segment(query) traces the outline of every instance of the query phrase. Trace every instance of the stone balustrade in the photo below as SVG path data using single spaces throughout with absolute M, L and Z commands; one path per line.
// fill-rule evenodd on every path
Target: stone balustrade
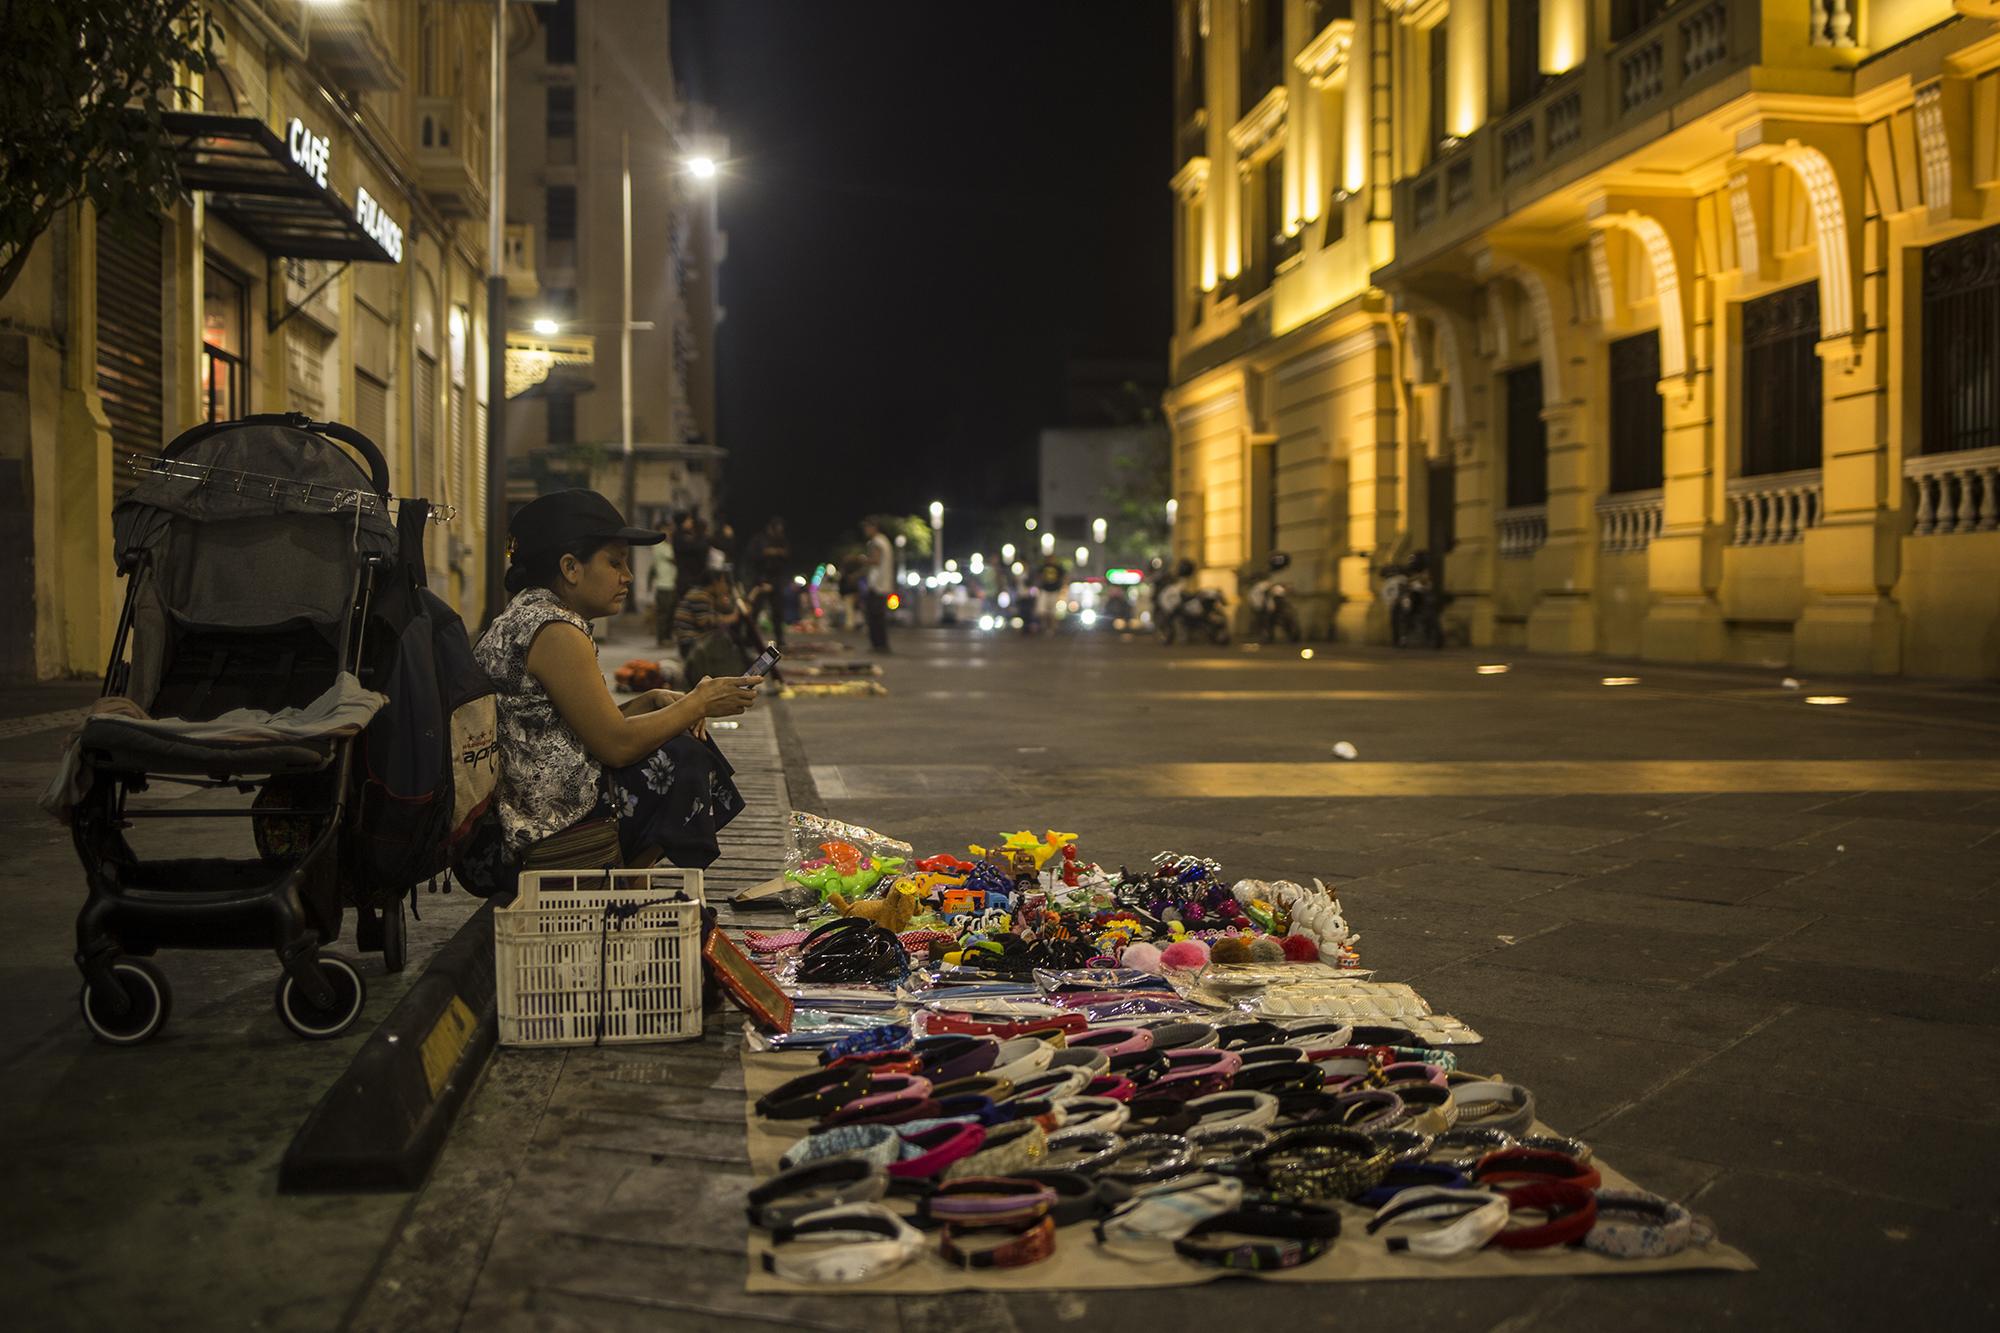
M 1595 503 L 1600 529 L 1600 549 L 1606 553 L 1624 553 L 1644 551 L 1661 532 L 1663 520 L 1663 490 L 1654 489 L 1643 491 L 1631 491 L 1603 496 Z
M 1547 505 L 1540 504 L 1503 509 L 1496 513 L 1496 543 L 1500 558 L 1526 558 L 1545 545 L 1547 537 Z
M 1919 536 L 1987 531 L 2000 527 L 2000 447 L 1912 457 L 1905 459 L 1904 472 L 1915 492 L 1913 534 Z
M 1734 478 L 1726 484 L 1731 514 L 1731 544 L 1741 546 L 1781 544 L 1801 541 L 1805 531 L 1820 524 L 1824 510 L 1822 475 L 1818 468 L 1784 473 Z

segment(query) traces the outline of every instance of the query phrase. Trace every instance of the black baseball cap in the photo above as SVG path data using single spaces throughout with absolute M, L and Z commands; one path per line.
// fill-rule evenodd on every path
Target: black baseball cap
M 661 531 L 627 525 L 625 518 L 607 498 L 592 490 L 578 488 L 559 491 L 538 497 L 516 513 L 510 523 L 508 532 L 518 550 L 565 549 L 589 540 L 619 540 L 635 546 L 657 544 L 666 539 Z

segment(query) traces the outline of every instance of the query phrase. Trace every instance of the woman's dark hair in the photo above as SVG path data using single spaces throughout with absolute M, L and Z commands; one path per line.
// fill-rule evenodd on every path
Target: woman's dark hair
M 511 597 L 531 587 L 553 588 L 558 579 L 561 559 L 566 555 L 574 555 L 579 561 L 587 563 L 601 550 L 617 539 L 611 538 L 588 538 L 567 547 L 560 546 L 535 550 L 516 550 L 505 573 L 504 588 Z

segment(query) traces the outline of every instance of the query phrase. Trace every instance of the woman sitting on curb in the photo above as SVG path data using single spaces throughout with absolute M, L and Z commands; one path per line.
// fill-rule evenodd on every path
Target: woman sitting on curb
M 628 526 L 611 502 L 591 490 L 569 490 L 541 497 L 521 509 L 510 525 L 509 604 L 481 637 L 474 656 L 496 686 L 500 772 L 493 810 L 460 860 L 459 877 L 476 894 L 510 894 L 524 862 L 571 869 L 604 864 L 614 823 L 618 866 L 645 867 L 664 857 L 679 866 L 705 867 L 719 854 L 715 835 L 744 807 L 727 761 L 706 735 L 706 719 L 741 714 L 754 704 L 759 677 L 705 678 L 685 695 L 658 688 L 618 706 L 603 678 L 588 621 L 621 612 L 631 589 L 630 547 L 662 541 L 660 532 Z M 584 845 L 592 829 L 604 834 L 594 855 L 532 856 L 537 843 L 565 834 L 558 844 Z

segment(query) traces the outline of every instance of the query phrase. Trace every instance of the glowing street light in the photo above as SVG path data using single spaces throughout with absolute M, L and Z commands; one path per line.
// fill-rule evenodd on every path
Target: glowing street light
M 1093 520 L 1092 527 L 1092 537 L 1094 542 L 1101 546 L 1105 544 L 1107 537 L 1107 522 L 1104 518 L 1100 517 Z
M 1038 526 L 1037 519 L 1031 516 L 1026 519 L 1024 525 L 1026 530 L 1030 532 L 1036 531 Z
M 1090 553 L 1088 546 L 1078 546 L 1075 551 L 1075 558 L 1076 562 L 1079 567 L 1084 567 L 1088 565 Z
M 686 166 L 690 174 L 699 179 L 713 179 L 718 173 L 718 166 L 714 159 L 706 156 L 696 156 L 687 160 Z
M 1011 543 L 1004 543 L 1001 548 L 1001 556 L 1003 563 L 1011 564 L 1015 561 L 1016 547 Z
M 533 320 L 532 327 L 534 333 L 541 336 L 552 336 L 558 333 L 560 327 L 556 320 L 544 317 Z
M 1040 546 L 1043 554 L 1048 555 L 1053 553 L 1055 542 L 1054 534 L 1045 532 L 1041 536 Z

